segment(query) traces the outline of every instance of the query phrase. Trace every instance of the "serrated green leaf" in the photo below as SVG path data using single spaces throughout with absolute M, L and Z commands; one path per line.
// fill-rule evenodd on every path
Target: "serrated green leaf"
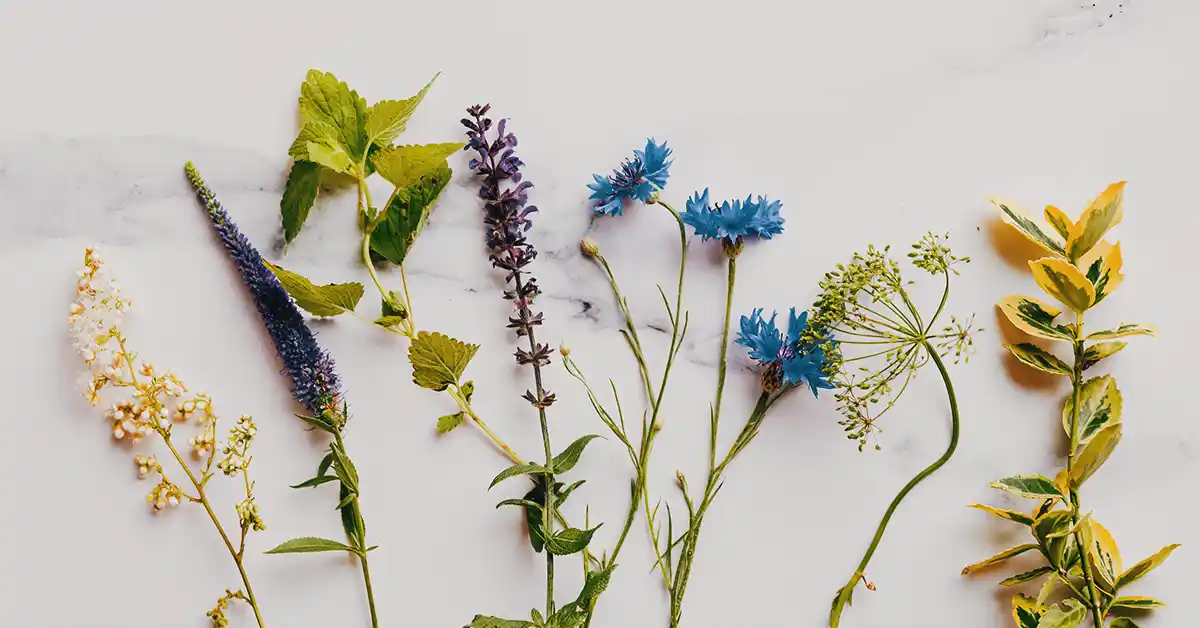
M 1057 258 L 1048 257 L 1029 262 L 1035 280 L 1045 292 L 1075 312 L 1084 312 L 1095 303 L 1096 293 L 1094 287 L 1084 274 L 1067 261 Z
M 358 493 L 358 484 L 359 478 L 354 464 L 350 458 L 336 445 L 330 448 L 333 455 L 332 469 L 345 488 L 352 493 Z M 343 499 L 347 496 L 343 495 Z
M 1066 245 L 1066 254 L 1073 261 L 1079 260 L 1101 240 L 1106 232 L 1121 221 L 1123 213 L 1123 190 L 1126 182 L 1122 181 L 1110 185 L 1093 201 L 1071 228 Z
M 1001 586 L 1013 586 L 1034 580 L 1039 577 L 1054 571 L 1053 567 L 1047 566 L 1041 566 L 1032 570 L 1021 573 L 1002 580 L 999 584 Z
M 556 494 L 555 504 L 561 506 L 577 488 L 585 483 L 585 480 L 579 480 L 568 486 L 559 493 Z
M 1070 477 L 1071 485 L 1076 488 L 1080 486 L 1098 470 L 1111 455 L 1122 436 L 1122 423 L 1116 422 L 1108 425 L 1097 432 L 1094 437 L 1080 452 L 1071 471 Z
M 333 463 L 333 454 L 330 452 L 323 456 L 319 463 L 318 467 L 317 476 L 324 476 Z
M 1070 330 L 1061 325 L 1055 324 L 1054 319 L 1061 313 L 1061 309 L 1045 303 L 1035 298 L 1016 295 L 1011 295 L 996 304 L 1009 321 L 1020 330 L 1030 335 L 1047 339 L 1069 341 L 1073 340 L 1073 336 Z
M 554 473 L 559 474 L 568 472 L 577 464 L 582 454 L 588 443 L 601 436 L 595 435 L 586 435 L 574 441 L 562 452 L 553 458 L 552 463 L 552 469 Z
M 1003 551 L 982 561 L 964 567 L 961 573 L 963 575 L 968 575 L 973 572 L 998 564 L 1031 550 L 1036 550 L 1039 546 L 1035 544 L 1023 544 Z
M 1178 544 L 1173 544 L 1165 547 L 1150 557 L 1141 561 L 1123 573 L 1117 578 L 1116 587 L 1118 589 L 1122 588 L 1142 578 L 1150 571 L 1162 564 L 1171 554 L 1171 553 L 1182 545 Z
M 473 394 L 475 390 L 475 386 L 473 381 L 468 381 L 460 385 L 461 392 L 464 398 L 468 403 L 471 401 Z
M 1034 518 L 1020 512 L 1009 510 L 996 508 L 981 504 L 970 504 L 968 507 L 981 510 L 987 512 L 1004 519 L 1026 525 L 1032 525 Z
M 372 250 L 394 264 L 402 265 L 413 245 L 421 233 L 439 196 L 449 182 L 451 175 L 451 168 L 443 165 L 413 186 L 405 190 L 398 190 L 390 201 L 383 219 L 375 228 L 371 235 L 370 245 Z
M 1080 403 L 1078 426 L 1080 432 L 1079 443 L 1084 445 L 1091 440 L 1099 430 L 1111 423 L 1120 422 L 1122 407 L 1122 396 L 1112 377 L 1105 375 L 1086 380 L 1081 387 L 1079 395 Z M 1072 397 L 1068 397 L 1064 405 L 1062 420 L 1065 434 L 1070 437 L 1070 424 L 1074 407 Z
M 1038 624 L 1038 628 L 1076 628 L 1084 619 L 1087 615 L 1087 608 L 1073 598 L 1068 598 L 1058 605 L 1049 607 L 1043 614 Z
M 405 130 L 408 121 L 429 90 L 440 75 L 440 71 L 414 96 L 405 100 L 385 100 L 377 102 L 369 108 L 365 124 L 365 131 L 370 142 L 383 148 L 389 145 Z
M 545 475 L 548 471 L 545 466 L 535 463 L 527 462 L 525 463 L 515 464 L 500 472 L 492 481 L 489 486 L 489 490 L 502 481 L 519 476 L 536 474 Z
M 267 554 L 304 553 L 335 551 L 343 551 L 355 553 L 354 548 L 333 540 L 316 537 L 299 537 L 287 541 L 265 552 Z
M 1106 340 L 1135 335 L 1157 336 L 1157 331 L 1154 327 L 1149 325 L 1123 323 L 1116 328 L 1089 333 L 1085 338 L 1087 340 Z
M 396 316 L 383 316 L 375 320 L 373 324 L 386 328 L 393 328 L 401 324 L 405 319 L 404 317 Z
M 535 625 L 532 622 L 523 620 L 509 620 L 488 616 L 476 615 L 470 624 L 467 628 L 531 628 Z
M 301 116 L 305 124 L 316 121 L 328 124 L 338 130 L 338 137 L 352 155 L 362 155 L 367 146 L 365 128 L 365 122 L 367 109 L 365 100 L 332 74 L 310 69 L 302 86 L 299 104 Z
M 594 533 L 600 526 L 586 530 L 582 530 L 574 528 L 569 528 L 556 532 L 545 540 L 545 548 L 551 554 L 557 556 L 569 555 L 582 551 L 589 543 Z
M 1066 560 L 1065 552 L 1072 546 L 1071 540 L 1064 535 L 1073 525 L 1071 511 L 1059 510 L 1049 512 L 1037 518 L 1031 528 L 1031 532 L 1043 547 L 1045 556 L 1053 566 L 1064 568 L 1072 561 Z
M 1037 603 L 1034 599 L 1024 595 L 1019 594 L 1013 598 L 1013 618 L 1017 628 L 1037 628 L 1042 613 L 1044 609 L 1041 604 Z
M 280 203 L 281 216 L 285 239 L 289 244 L 299 234 L 318 196 L 321 178 L 321 165 L 305 161 L 295 161 L 291 167 Z
M 463 143 L 449 143 L 422 145 L 404 145 L 380 149 L 372 158 L 377 173 L 399 189 L 406 190 L 416 185 L 422 180 L 440 170 L 447 167 L 446 160 L 449 156 L 462 149 Z
M 337 481 L 337 476 L 328 476 L 322 475 L 310 479 L 295 485 L 289 486 L 294 489 L 316 487 L 328 482 Z
M 1110 603 L 1110 608 L 1118 608 L 1132 610 L 1143 610 L 1166 606 L 1164 602 L 1154 598 L 1145 596 L 1119 596 Z
M 353 310 L 364 293 L 363 285 L 355 282 L 317 286 L 305 277 L 263 260 L 263 264 L 277 277 L 282 285 L 298 306 L 316 316 L 335 316 L 344 312 Z
M 1004 345 L 1019 361 L 1033 368 L 1052 374 L 1068 376 L 1072 373 L 1070 366 L 1056 356 L 1030 343 L 1020 343 L 1018 344 L 1008 344 Z
M 363 534 L 360 533 L 359 526 L 359 518 L 356 504 L 352 500 L 350 504 L 340 509 L 340 517 L 344 532 L 357 548 L 363 546 Z M 339 501 L 345 500 L 353 494 L 344 483 L 339 486 Z
M 353 158 L 349 153 L 347 148 L 342 142 L 339 129 L 323 121 L 310 121 L 303 126 L 299 134 L 289 148 L 289 154 L 294 160 L 314 162 L 337 173 L 347 173 L 351 168 Z
M 1059 234 L 1036 218 L 1023 207 L 1013 202 L 997 198 L 988 199 L 1000 210 L 1003 221 L 1016 229 L 1028 239 L 1049 251 L 1061 255 L 1065 255 L 1065 242 Z
M 1034 474 L 1012 476 L 992 482 L 989 486 L 998 489 L 1023 497 L 1031 499 L 1063 499 L 1064 497 L 1052 480 L 1043 476 Z
M 439 333 L 432 333 L 421 331 L 411 343 L 409 351 L 409 360 L 413 367 L 414 382 L 421 387 L 439 391 L 444 390 L 449 386 L 457 384 L 467 366 L 480 345 L 468 344 Z
M 1115 354 L 1122 350 L 1127 346 L 1127 342 L 1117 341 L 1095 343 L 1087 347 L 1084 354 L 1083 363 L 1083 369 L 1087 370 L 1102 360 Z
M 541 553 L 544 548 L 545 535 L 542 527 L 543 521 L 543 510 L 545 503 L 545 497 L 546 475 L 534 475 L 533 480 L 533 485 L 525 495 L 524 499 L 538 505 L 534 507 L 526 507 L 525 512 L 526 522 L 531 546 L 536 553 Z
M 441 416 L 437 422 L 437 431 L 441 434 L 445 434 L 451 431 L 463 423 L 465 418 L 464 412 L 460 412 L 453 414 Z

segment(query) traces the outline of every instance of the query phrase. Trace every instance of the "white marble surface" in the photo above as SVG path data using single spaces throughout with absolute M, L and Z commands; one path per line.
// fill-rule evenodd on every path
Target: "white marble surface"
M 252 554 L 298 534 L 340 535 L 328 493 L 286 488 L 311 473 L 321 445 L 302 432 L 259 320 L 184 183 L 182 163 L 193 159 L 248 235 L 273 259 L 280 259 L 277 205 L 296 122 L 295 91 L 309 66 L 333 71 L 370 99 L 405 97 L 439 69 L 444 73 L 408 130 L 408 142 L 454 141 L 462 107 L 484 100 L 513 122 L 541 212 L 534 221 L 548 342 L 567 341 L 593 379 L 612 376 L 632 400 L 636 387 L 607 285 L 574 248 L 580 235 L 593 234 L 614 263 L 655 357 L 666 344 L 654 284 L 674 281 L 675 233 L 661 215 L 640 209 L 619 220 L 590 221 L 584 185 L 652 134 L 676 149 L 669 199 L 708 185 L 719 198 L 762 192 L 783 199 L 789 231 L 779 240 L 746 249 L 735 308 L 805 306 L 822 271 L 869 242 L 907 244 L 927 229 L 952 230 L 958 251 L 974 258 L 951 299 L 954 312 L 976 312 L 987 329 L 974 362 L 956 370 L 965 427 L 959 456 L 904 503 L 868 573 L 878 592 L 860 592 L 843 625 L 867 628 L 989 628 L 1011 625 L 998 573 L 962 579 L 960 567 L 1015 543 L 1019 530 L 964 507 L 970 501 L 1005 502 L 985 485 L 1000 474 L 1054 471 L 1060 448 L 1055 416 L 1064 388 L 1020 375 L 1003 357 L 993 301 L 1034 287 L 982 198 L 991 192 L 1075 212 L 1110 181 L 1129 179 L 1124 241 L 1127 281 L 1096 317 L 1157 323 L 1163 337 L 1140 342 L 1108 363 L 1125 393 L 1126 439 L 1084 498 L 1135 561 L 1172 541 L 1186 547 L 1137 588 L 1172 603 L 1145 625 L 1176 628 L 1196 622 L 1196 486 L 1200 440 L 1190 388 L 1200 342 L 1191 328 L 1196 300 L 1190 277 L 1200 103 L 1200 5 L 1189 0 L 938 0 L 803 2 L 507 3 L 379 3 L 353 10 L 328 3 L 0 2 L 0 273 L 5 437 L 0 438 L 0 627 L 194 626 L 236 574 L 199 511 L 151 517 L 126 452 L 112 444 L 98 415 L 73 392 L 77 365 L 64 334 L 73 273 L 86 243 L 100 243 L 137 307 L 127 327 L 140 352 L 214 395 L 227 418 L 251 412 L 261 425 L 254 470 L 269 531 L 251 538 Z M 411 386 L 402 343 L 353 317 L 317 325 L 345 379 L 355 414 L 348 441 L 363 479 L 364 509 L 376 543 L 372 566 L 385 626 L 455 627 L 479 612 L 520 617 L 542 597 L 542 563 L 529 550 L 516 512 L 493 510 L 500 492 L 483 490 L 504 462 L 470 429 L 437 438 L 433 421 L 451 408 L 446 398 Z M 736 466 L 707 523 L 687 604 L 690 628 L 818 627 L 894 491 L 945 447 L 948 419 L 931 372 L 890 419 L 880 452 L 860 454 L 841 436 L 831 398 L 793 398 L 771 415 L 762 437 Z M 484 345 L 469 372 L 479 384 L 477 407 L 522 451 L 538 448 L 537 424 L 521 399 L 527 375 L 512 365 L 499 277 L 485 262 L 478 206 L 461 157 L 455 175 L 410 263 L 418 323 Z M 719 329 L 722 267 L 698 246 L 690 263 L 688 304 L 693 320 L 653 465 L 653 491 L 674 498 L 673 470 L 700 476 Z M 365 626 L 357 567 L 334 555 L 250 556 L 248 564 L 270 626 Z M 284 263 L 320 281 L 367 280 L 354 254 L 353 200 L 345 195 L 324 198 Z M 601 628 L 665 626 L 666 601 L 640 527 L 593 625 Z M 609 544 L 624 508 L 628 467 L 611 440 L 590 450 L 575 474 L 590 481 L 572 500 L 572 515 L 611 522 L 596 538 Z M 601 430 L 574 381 L 553 369 L 555 439 Z M 740 357 L 730 379 L 727 417 L 747 411 L 757 384 Z M 214 492 L 231 516 L 233 490 L 218 479 Z M 252 621 L 240 607 L 234 625 Z

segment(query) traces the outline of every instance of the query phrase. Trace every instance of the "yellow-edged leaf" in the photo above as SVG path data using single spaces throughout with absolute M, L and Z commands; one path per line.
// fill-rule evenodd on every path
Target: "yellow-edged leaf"
M 1094 570 L 1094 574 L 1106 591 L 1114 591 L 1116 578 L 1123 570 L 1122 560 L 1118 546 L 1112 534 L 1097 521 L 1093 519 L 1089 521 L 1088 534 L 1084 535 Z
M 1017 628 L 1037 628 L 1044 608 L 1042 604 L 1027 596 L 1020 594 L 1013 597 L 1013 618 Z
M 1094 304 L 1096 295 L 1095 288 L 1083 273 L 1070 263 L 1059 258 L 1042 258 L 1029 263 L 1035 279 L 1040 287 L 1048 294 L 1072 310 L 1078 312 L 1084 312 Z
M 1071 229 L 1073 228 L 1074 224 L 1068 216 L 1057 207 L 1050 205 L 1045 208 L 1044 212 L 1044 216 L 1048 224 L 1065 240 L 1069 235 Z
M 1098 431 L 1092 439 L 1082 450 L 1076 460 L 1070 474 L 1071 487 L 1079 487 L 1098 470 L 1111 455 L 1121 438 L 1123 425 L 1119 421 L 1111 423 Z
M 1063 326 L 1054 323 L 1054 318 L 1061 313 L 1061 309 L 1038 300 L 1034 298 L 1017 295 L 1012 295 L 998 302 L 997 305 L 1009 321 L 1020 330 L 1030 335 L 1047 339 L 1069 341 L 1073 339 L 1072 332 Z
M 990 487 L 1006 491 L 1015 495 L 1031 499 L 1063 499 L 1065 494 L 1050 479 L 1043 476 L 1030 474 L 1012 476 L 1000 479 L 989 484 Z
M 1123 213 L 1123 194 L 1125 182 L 1121 181 L 1109 186 L 1093 201 L 1073 226 L 1067 239 L 1066 254 L 1072 261 L 1079 260 L 1099 242 L 1106 232 L 1121 221 Z
M 1065 255 L 1065 240 L 1053 229 L 1031 214 L 1023 207 L 1013 202 L 998 198 L 988 198 L 1001 212 L 1003 221 L 1016 229 L 1030 240 L 1049 251 L 1061 255 Z
M 1001 586 L 1013 586 L 1031 581 L 1043 575 L 1054 572 L 1053 568 L 1049 566 L 1041 566 L 1026 572 L 1020 573 L 1005 579 L 998 584 Z
M 1072 598 L 1068 598 L 1058 605 L 1047 608 L 1038 624 L 1038 628 L 1075 628 L 1087 617 L 1087 609 L 1083 604 Z
M 1123 282 L 1124 276 L 1122 272 L 1123 262 L 1120 243 L 1110 244 L 1105 241 L 1100 241 L 1084 258 L 1080 260 L 1079 267 L 1085 269 L 1085 275 L 1093 285 L 1096 291 L 1096 304 L 1110 294 Z
M 1128 343 L 1121 341 L 1108 341 L 1106 342 L 1098 342 L 1087 347 L 1084 354 L 1083 365 L 1085 371 L 1100 361 L 1117 353 L 1126 347 Z
M 1118 608 L 1132 610 L 1143 610 L 1166 606 L 1164 602 L 1151 597 L 1143 596 L 1119 596 L 1110 603 L 1110 608 Z
M 961 573 L 963 575 L 968 575 L 974 572 L 1008 560 L 1025 552 L 1038 549 L 1038 545 L 1030 543 L 1012 547 L 982 561 L 964 567 Z
M 1079 444 L 1085 444 L 1093 438 L 1097 432 L 1109 424 L 1121 421 L 1122 396 L 1113 378 L 1107 375 L 1087 379 L 1080 388 L 1079 399 L 1080 407 L 1077 428 L 1079 432 Z M 1073 402 L 1072 397 L 1068 397 L 1064 405 L 1062 420 L 1065 433 L 1070 437 L 1070 422 L 1072 418 Z
M 1061 359 L 1031 343 L 1004 344 L 1005 346 L 1019 361 L 1031 367 L 1048 373 L 1067 376 L 1072 374 L 1071 368 Z
M 1087 340 L 1106 340 L 1136 335 L 1156 336 L 1157 332 L 1156 328 L 1150 325 L 1146 325 L 1131 323 L 1123 323 L 1116 328 L 1089 333 L 1085 338 Z
M 1147 573 L 1163 563 L 1169 557 L 1173 551 L 1182 546 L 1179 544 L 1173 544 L 1165 547 L 1155 554 L 1148 558 L 1141 561 L 1119 576 L 1116 583 L 1116 588 L 1120 589 L 1143 577 Z
M 971 504 L 967 507 L 984 511 L 1004 519 L 1027 525 L 1032 525 L 1034 519 L 1028 515 L 1016 511 L 1004 509 L 1000 509 L 981 504 Z

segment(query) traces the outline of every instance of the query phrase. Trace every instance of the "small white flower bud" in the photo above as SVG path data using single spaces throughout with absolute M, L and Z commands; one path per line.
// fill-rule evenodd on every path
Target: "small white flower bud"
M 119 427 L 115 427 L 113 430 L 113 437 L 119 440 L 125 436 L 125 432 Z

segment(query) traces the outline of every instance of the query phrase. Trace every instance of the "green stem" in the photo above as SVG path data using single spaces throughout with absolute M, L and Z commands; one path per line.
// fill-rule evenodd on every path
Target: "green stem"
M 378 618 L 370 576 L 367 555 L 367 550 L 370 546 L 367 542 L 365 534 L 365 521 L 362 516 L 359 498 L 356 494 L 348 506 L 353 514 L 357 538 L 350 539 L 358 551 L 356 553 L 359 558 L 364 578 L 364 582 L 371 618 L 372 628 L 378 628 Z M 340 433 L 334 432 L 335 446 L 345 455 L 345 445 Z
M 888 523 L 902 501 L 919 483 L 937 471 L 951 459 L 957 447 L 960 434 L 960 422 L 959 409 L 953 385 L 945 365 L 933 346 L 927 340 L 923 342 L 924 348 L 936 365 L 944 383 L 951 412 L 951 436 L 949 445 L 944 454 L 932 464 L 924 469 L 908 482 L 896 496 L 887 509 L 866 552 L 846 586 L 839 590 L 830 614 L 830 628 L 837 628 L 844 608 L 849 602 L 853 591 L 859 580 L 865 578 L 865 571 L 884 535 Z
M 364 581 L 366 591 L 368 599 L 372 625 L 373 628 L 378 628 L 378 619 L 368 564 L 367 553 L 365 549 L 360 555 L 360 560 Z
M 1072 410 L 1069 423 L 1069 448 L 1067 458 L 1067 477 L 1069 484 L 1079 444 L 1080 397 L 1082 382 L 1085 347 L 1082 339 L 1083 323 L 1083 314 L 1077 312 L 1073 345 L 1074 362 L 1072 376 Z M 1074 536 L 1081 555 L 1083 576 L 1088 590 L 1088 599 L 1083 600 L 1090 607 L 1094 628 L 1104 628 L 1104 614 L 1100 606 L 1101 597 L 1093 575 L 1094 567 L 1081 532 L 1076 531 Z M 1073 487 L 1069 490 L 1069 506 L 1071 511 L 1072 527 L 1078 526 L 1079 521 L 1079 498 L 1077 489 Z
M 716 445 L 722 402 L 723 392 L 727 370 L 727 355 L 729 331 L 731 324 L 732 308 L 736 271 L 736 257 L 730 257 L 728 263 L 728 272 L 724 319 L 718 369 L 718 379 L 716 392 L 715 405 L 712 411 L 710 431 L 709 464 L 710 477 L 715 469 Z

